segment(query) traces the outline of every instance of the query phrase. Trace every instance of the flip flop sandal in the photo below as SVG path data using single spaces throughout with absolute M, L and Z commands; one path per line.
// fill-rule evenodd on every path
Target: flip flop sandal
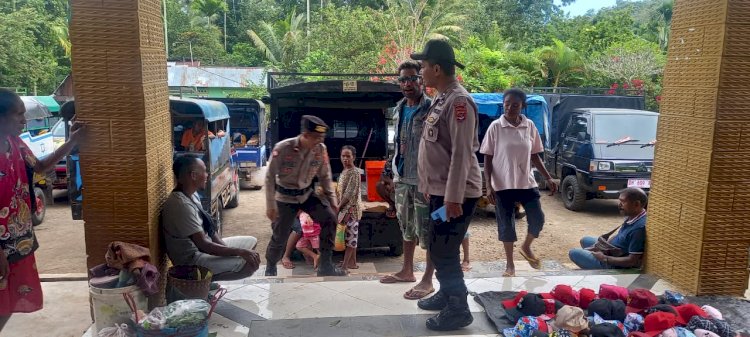
M 399 278 L 394 275 L 388 275 L 380 279 L 380 283 L 388 284 L 399 283 L 407 283 L 416 282 L 416 278 L 412 280 L 404 279 Z
M 428 290 L 424 290 L 416 289 L 412 288 L 403 295 L 404 298 L 410 300 L 417 300 L 421 299 L 434 292 L 435 290 L 436 289 L 432 288 Z
M 514 273 L 507 272 L 507 271 L 502 274 L 502 277 L 515 277 L 515 273 Z
M 541 269 L 541 261 L 538 259 L 533 259 L 528 256 L 523 250 L 520 250 L 519 252 L 522 257 L 529 263 L 532 268 L 537 269 Z

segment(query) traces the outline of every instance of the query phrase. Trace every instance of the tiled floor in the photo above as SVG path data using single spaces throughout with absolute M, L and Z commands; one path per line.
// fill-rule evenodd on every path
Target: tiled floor
M 252 317 L 236 324 L 242 328 L 249 327 L 249 336 L 444 336 L 424 329 L 424 320 L 432 314 L 417 307 L 416 301 L 404 300 L 401 295 L 415 283 L 382 284 L 375 280 L 356 280 L 308 282 L 292 277 L 279 282 L 275 279 L 252 279 L 228 285 L 229 290 L 223 302 L 231 304 L 216 311 L 226 316 Z M 521 290 L 540 292 L 548 291 L 558 284 L 568 284 L 577 288 L 588 287 L 597 290 L 600 284 L 614 284 L 626 286 L 637 284 L 660 292 L 671 287 L 663 281 L 634 274 L 614 275 L 582 275 L 540 276 L 505 278 L 470 278 L 465 281 L 470 292 Z M 475 301 L 469 300 L 470 307 L 475 316 L 475 322 L 469 328 L 447 334 L 465 336 L 495 336 L 497 333 L 484 316 L 483 310 Z M 243 311 L 241 315 L 230 311 Z
M 415 283 L 381 284 L 371 275 L 353 276 L 328 280 L 312 277 L 307 279 L 299 275 L 274 278 L 257 277 L 223 284 L 229 291 L 220 303 L 210 321 L 210 331 L 221 337 L 262 336 L 294 337 L 311 336 L 469 336 L 499 336 L 494 326 L 486 319 L 482 307 L 470 298 L 469 302 L 470 308 L 475 318 L 474 323 L 465 329 L 448 333 L 438 333 L 427 330 L 423 322 L 434 313 L 418 309 L 415 301 L 405 300 L 401 295 Z M 655 278 L 637 274 L 597 275 L 583 273 L 582 275 L 546 275 L 508 278 L 492 277 L 467 278 L 466 282 L 470 292 L 525 290 L 539 292 L 551 290 L 556 284 L 569 284 L 576 288 L 587 287 L 597 290 L 600 284 L 647 287 L 658 293 L 670 288 L 669 284 Z M 440 285 L 435 281 L 436 289 Z

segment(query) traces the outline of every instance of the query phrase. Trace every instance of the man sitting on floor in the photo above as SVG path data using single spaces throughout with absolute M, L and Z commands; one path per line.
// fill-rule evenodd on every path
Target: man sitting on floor
M 208 178 L 208 174 L 204 162 L 198 157 L 187 155 L 174 160 L 173 171 L 177 179 L 177 186 L 167 199 L 162 210 L 163 230 L 168 255 L 174 265 L 199 265 L 211 270 L 215 281 L 244 279 L 252 275 L 259 267 L 260 261 L 259 254 L 254 251 L 257 241 L 256 237 L 248 236 L 229 237 L 223 240 L 217 234 L 216 227 L 210 214 L 203 210 L 197 191 L 205 188 Z
M 611 235 L 617 228 L 610 233 L 599 238 L 585 237 L 580 241 L 582 248 L 569 250 L 569 258 L 582 269 L 605 269 L 628 268 L 640 268 L 645 248 L 646 232 L 646 210 L 648 198 L 645 192 L 638 188 L 628 188 L 620 192 L 619 201 L 619 210 L 627 217 L 622 225 L 618 227 L 619 231 L 613 236 Z

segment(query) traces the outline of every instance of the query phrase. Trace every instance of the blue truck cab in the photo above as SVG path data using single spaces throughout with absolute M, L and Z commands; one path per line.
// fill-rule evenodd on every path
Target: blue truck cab
M 228 108 L 233 131 L 228 135 L 231 141 L 233 161 L 238 165 L 239 185 L 242 188 L 260 190 L 264 183 L 264 178 L 258 175 L 262 167 L 266 165 L 268 148 L 266 143 L 267 137 L 266 110 L 264 104 L 258 100 L 245 98 L 208 98 L 224 103 Z
M 202 158 L 206 165 L 209 176 L 208 184 L 205 189 L 198 191 L 203 208 L 212 215 L 220 232 L 223 208 L 236 208 L 239 204 L 239 194 L 238 167 L 232 158 L 231 149 L 231 139 L 227 136 L 231 132 L 229 111 L 223 103 L 209 100 L 170 98 L 171 125 L 173 132 L 173 138 L 174 158 L 190 154 Z M 68 193 L 74 220 L 83 219 L 82 208 L 83 196 L 81 192 L 85 185 L 80 173 L 79 154 L 75 150 L 66 160 L 68 176 Z M 200 120 L 205 124 L 202 149 L 198 149 L 182 146 L 182 138 L 185 132 L 189 132 L 193 125 Z M 71 112 L 62 114 L 66 121 L 70 120 L 75 113 L 73 101 L 67 102 L 63 109 Z M 66 138 L 70 132 L 66 130 Z

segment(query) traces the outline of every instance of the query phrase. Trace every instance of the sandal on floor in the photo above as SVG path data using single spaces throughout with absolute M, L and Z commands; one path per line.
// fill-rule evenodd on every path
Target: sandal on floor
M 398 277 L 394 275 L 388 275 L 380 279 L 380 283 L 388 284 L 399 283 L 405 283 L 416 282 L 416 278 L 412 279 L 403 279 Z
M 411 300 L 417 300 L 421 299 L 434 292 L 436 290 L 433 288 L 428 289 L 430 290 L 424 290 L 412 288 L 408 291 L 404 293 L 403 297 L 406 299 Z
M 528 256 L 523 250 L 519 250 L 520 255 L 529 263 L 532 268 L 537 269 L 541 269 L 541 261 L 538 259 L 533 259 Z
M 515 277 L 515 272 L 513 273 L 507 272 L 507 271 L 502 274 L 502 277 Z

